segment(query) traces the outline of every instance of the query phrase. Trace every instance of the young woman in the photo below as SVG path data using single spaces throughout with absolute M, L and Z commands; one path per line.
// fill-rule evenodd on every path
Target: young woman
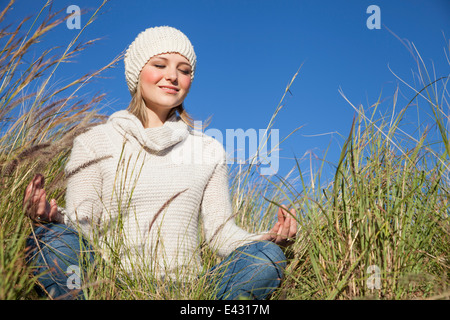
M 28 242 L 30 249 L 30 262 L 37 266 L 36 273 L 47 271 L 39 280 L 41 289 L 54 298 L 80 297 L 80 290 L 74 290 L 68 278 L 77 266 L 83 267 L 81 260 L 84 245 L 99 244 L 99 251 L 107 262 L 111 247 L 120 258 L 121 265 L 130 272 L 138 268 L 167 281 L 185 281 L 199 276 L 202 272 L 199 250 L 199 226 L 202 225 L 208 245 L 225 259 L 206 273 L 215 287 L 217 299 L 235 299 L 241 296 L 264 300 L 280 285 L 286 260 L 281 248 L 291 244 L 298 228 L 292 211 L 288 212 L 284 207 L 278 210 L 278 221 L 269 232 L 262 234 L 251 234 L 240 228 L 234 222 L 229 190 L 225 149 L 217 140 L 191 129 L 192 120 L 183 108 L 183 102 L 189 92 L 195 71 L 196 57 L 193 46 L 185 35 L 175 28 L 165 26 L 150 28 L 140 33 L 128 48 L 124 59 L 126 80 L 132 99 L 128 109 L 113 113 L 105 124 L 96 126 L 76 138 L 65 171 L 68 178 L 65 210 L 59 207 L 54 199 L 47 200 L 44 188 L 44 177 L 37 174 L 25 190 L 24 205 L 26 214 L 38 224 Z M 113 244 L 124 244 L 121 249 Z

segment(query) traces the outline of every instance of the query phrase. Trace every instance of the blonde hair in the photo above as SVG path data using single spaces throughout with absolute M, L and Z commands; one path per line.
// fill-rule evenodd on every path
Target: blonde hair
M 128 104 L 127 110 L 138 118 L 141 122 L 145 129 L 148 122 L 147 112 L 146 111 L 146 107 L 141 91 L 140 79 L 138 79 L 136 90 L 133 95 L 129 105 Z M 188 114 L 184 108 L 183 104 L 182 102 L 179 106 L 172 108 L 168 115 L 168 118 L 172 116 L 176 111 L 179 116 L 189 127 L 194 128 L 194 119 Z

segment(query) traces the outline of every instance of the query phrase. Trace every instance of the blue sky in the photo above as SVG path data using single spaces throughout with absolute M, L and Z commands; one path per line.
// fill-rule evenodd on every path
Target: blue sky
M 81 40 L 101 38 L 98 43 L 85 51 L 72 63 L 61 66 L 55 76 L 55 81 L 68 81 L 87 72 L 100 68 L 124 50 L 140 31 L 157 25 L 170 25 L 183 31 L 193 43 L 198 59 L 195 79 L 185 103 L 187 109 L 198 121 L 213 116 L 210 127 L 221 130 L 225 134 L 226 129 L 265 129 L 291 79 L 301 66 L 299 73 L 273 126 L 283 138 L 298 127 L 303 127 L 281 144 L 279 173 L 283 175 L 294 165 L 293 156 L 301 158 L 311 152 L 321 158 L 329 145 L 328 161 L 336 163 L 343 140 L 337 133 L 348 135 L 355 112 L 339 92 L 340 88 L 353 104 L 367 106 L 376 102 L 380 94 L 387 100 L 381 107 L 388 111 L 392 106 L 390 99 L 398 85 L 401 91 L 398 107 L 404 106 L 414 94 L 393 75 L 389 68 L 409 83 L 413 83 L 414 60 L 399 38 L 414 43 L 426 63 L 434 63 L 437 77 L 448 76 L 450 68 L 444 53 L 445 42 L 450 40 L 450 0 L 291 0 L 228 0 L 154 1 L 132 0 L 111 0 L 102 10 L 96 21 L 85 29 Z M 108 104 L 104 106 L 103 113 L 109 114 L 127 107 L 130 97 L 124 79 L 123 62 L 104 73 L 105 78 L 96 79 L 85 88 L 86 95 L 105 91 Z M 60 25 L 44 39 L 38 48 L 67 45 L 79 30 L 68 30 L 67 25 Z M 82 27 L 102 1 L 84 0 L 55 0 L 52 11 L 64 10 L 70 5 L 76 5 L 87 12 L 81 18 Z M 24 15 L 36 13 L 46 1 L 19 0 L 7 20 L 13 22 Z M 381 29 L 367 29 L 366 21 L 372 15 L 365 12 L 371 4 L 380 7 Z M 306 171 L 310 161 L 304 161 Z

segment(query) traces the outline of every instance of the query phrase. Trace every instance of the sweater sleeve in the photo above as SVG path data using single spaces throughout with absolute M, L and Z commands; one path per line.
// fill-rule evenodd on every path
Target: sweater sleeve
M 261 235 L 249 233 L 236 225 L 235 223 L 229 189 L 228 176 L 228 168 L 225 159 L 225 153 L 223 150 L 223 156 L 220 162 L 216 166 L 212 175 L 204 191 L 201 207 L 201 211 L 206 239 L 213 250 L 217 250 L 219 256 L 227 256 L 238 247 L 250 242 L 255 241 L 260 239 Z
M 69 160 L 65 168 L 65 172 L 68 177 L 66 195 L 65 224 L 77 228 L 77 226 L 86 237 L 91 238 L 96 225 L 99 221 L 101 216 L 102 208 L 101 196 L 102 192 L 102 181 L 101 172 L 98 163 L 96 163 L 96 154 L 86 146 L 82 139 L 81 135 L 74 140 L 73 146 Z

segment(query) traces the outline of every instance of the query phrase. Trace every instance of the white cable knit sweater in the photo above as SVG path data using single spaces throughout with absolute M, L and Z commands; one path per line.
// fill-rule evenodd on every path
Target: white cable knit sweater
M 79 228 L 88 239 L 98 239 L 103 248 L 103 255 L 108 260 L 110 248 L 120 253 L 120 260 L 129 272 L 137 269 L 152 272 L 158 276 L 178 277 L 182 274 L 197 274 L 201 269 L 199 246 L 199 218 L 202 217 L 205 236 L 210 246 L 222 256 L 227 255 L 240 245 L 259 239 L 260 235 L 248 233 L 234 223 L 228 183 L 228 170 L 225 150 L 217 140 L 191 129 L 175 114 L 160 127 L 145 129 L 137 118 L 124 109 L 113 114 L 106 123 L 95 127 L 75 139 L 71 155 L 66 167 L 68 177 L 65 223 Z

